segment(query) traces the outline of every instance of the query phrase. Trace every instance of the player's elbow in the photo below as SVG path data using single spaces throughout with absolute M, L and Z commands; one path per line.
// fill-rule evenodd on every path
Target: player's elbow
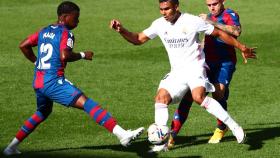
M 32 48 L 28 41 L 26 40 L 22 41 L 19 45 L 19 49 L 23 52 L 26 52 L 28 50 L 32 49 Z
M 63 50 L 60 54 L 60 60 L 63 62 L 67 62 L 68 58 L 68 52 L 65 50 Z
M 233 34 L 235 37 L 239 37 L 241 35 L 241 31 L 237 30 L 235 30 L 234 32 L 233 30 Z
M 26 48 L 27 47 L 26 42 L 22 41 L 19 45 L 19 49 L 22 50 Z
M 237 28 L 233 30 L 233 35 L 237 37 L 239 37 L 241 34 L 241 29 L 242 28 L 238 27 Z
M 140 45 L 144 44 L 147 40 L 148 39 L 142 38 L 139 38 L 135 39 L 132 43 L 135 45 Z
M 240 31 L 236 31 L 235 36 L 238 37 L 242 34 L 241 33 Z
M 20 47 L 18 48 L 22 50 L 23 48 L 23 47 L 22 43 L 20 43 L 18 47 Z
M 68 60 L 68 56 L 63 53 L 60 55 L 60 60 L 63 62 L 67 62 Z

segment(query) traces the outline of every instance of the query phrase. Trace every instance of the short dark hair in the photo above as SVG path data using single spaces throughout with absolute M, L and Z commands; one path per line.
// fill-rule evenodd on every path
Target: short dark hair
M 59 16 L 63 14 L 68 14 L 74 11 L 75 11 L 79 12 L 80 10 L 80 8 L 74 3 L 69 1 L 65 1 L 63 2 L 58 6 L 57 11 L 57 15 Z
M 169 1 L 174 4 L 179 4 L 179 0 L 159 0 L 159 3 L 165 2 Z

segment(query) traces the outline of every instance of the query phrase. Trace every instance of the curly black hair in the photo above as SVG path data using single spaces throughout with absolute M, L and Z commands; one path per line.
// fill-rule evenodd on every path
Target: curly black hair
M 79 12 L 80 10 L 79 6 L 72 2 L 68 1 L 65 1 L 63 2 L 58 6 L 57 11 L 57 15 L 59 16 L 63 14 L 68 14 L 74 11 L 75 11 Z

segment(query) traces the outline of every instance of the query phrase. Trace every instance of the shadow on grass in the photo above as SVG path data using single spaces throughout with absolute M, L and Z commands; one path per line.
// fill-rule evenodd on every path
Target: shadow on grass
M 138 157 L 149 158 L 154 158 L 158 157 L 158 153 L 149 153 L 150 148 L 151 144 L 145 139 L 139 140 L 141 141 L 134 142 L 128 147 L 127 148 L 122 146 L 118 144 L 114 145 L 110 145 L 90 146 L 72 147 L 64 148 L 60 148 L 44 150 L 32 151 L 25 151 L 20 155 L 12 156 L 10 157 L 29 158 L 54 158 L 52 157 L 59 158 L 93 158 L 91 157 L 98 158 L 123 158 L 128 156 L 125 156 L 125 152 L 127 152 L 136 153 Z M 89 152 L 93 150 L 99 151 L 106 150 L 112 150 L 117 151 L 124 152 L 124 154 L 120 154 L 114 155 L 109 152 L 105 155 L 100 155 L 103 153 L 97 154 L 99 153 L 85 153 L 81 152 L 84 150 L 88 150 Z M 185 157 L 180 157 L 183 158 L 200 158 L 200 156 L 187 156 Z M 0 157 L 4 156 L 0 154 Z M 3 151 L 3 149 L 0 150 Z
M 249 151 L 250 150 L 257 150 L 262 148 L 265 143 L 264 141 L 273 139 L 279 137 L 280 137 L 280 126 L 279 128 L 280 123 L 273 123 L 278 125 L 278 127 L 274 127 L 260 128 L 247 129 L 246 131 L 249 131 L 247 135 L 247 139 L 246 144 L 250 145 Z
M 11 157 L 30 158 L 50 158 L 54 157 L 59 158 L 89 158 L 104 158 L 109 156 L 107 155 L 102 155 L 95 153 L 90 153 L 83 154 L 80 150 L 104 150 L 108 149 L 123 152 L 128 152 L 137 153 L 137 156 L 140 157 L 149 158 L 158 157 L 158 153 L 148 153 L 149 148 L 150 144 L 145 139 L 139 140 L 141 141 L 134 142 L 127 148 L 123 147 L 120 145 L 111 145 L 91 146 L 87 146 L 75 147 L 52 149 L 44 150 L 28 152 L 28 150 L 19 156 L 13 156 Z M 265 143 L 264 141 L 269 140 L 280 137 L 280 127 L 265 127 L 263 128 L 259 128 L 245 129 L 247 135 L 247 139 L 245 144 L 249 145 L 249 150 L 258 150 L 262 148 Z M 213 134 L 211 133 L 207 134 L 192 136 L 180 136 L 176 137 L 176 144 L 173 150 L 175 150 L 179 148 L 183 148 L 189 146 L 204 144 L 207 144 L 208 138 Z M 234 136 L 226 136 L 223 140 L 223 142 L 232 141 L 236 141 Z M 120 154 L 116 155 L 110 155 L 110 158 L 124 157 L 124 155 L 120 156 Z M 193 156 L 187 157 L 180 157 L 183 158 L 199 158 L 202 156 Z M 198 139 L 201 137 L 208 137 L 204 139 Z M 72 154 L 71 150 L 77 150 Z M 279 125 L 280 123 L 274 123 L 274 125 Z M 1 152 L 0 157 L 4 157 L 2 154 Z M 0 150 L 3 151 L 3 148 Z
M 278 125 L 278 127 L 267 127 L 259 128 L 245 129 L 246 135 L 246 140 L 244 144 L 250 145 L 248 150 L 258 150 L 262 148 L 265 143 L 266 140 L 270 140 L 275 138 L 280 137 L 280 126 L 279 128 L 280 123 L 271 123 L 273 124 L 269 124 L 269 125 Z M 177 136 L 175 140 L 176 144 L 174 149 L 181 148 L 188 146 L 204 144 L 208 143 L 208 139 L 212 134 L 211 132 L 210 134 L 206 134 L 193 136 Z M 225 136 L 222 141 L 225 142 L 232 141 L 236 141 L 235 137 L 233 136 Z M 207 139 L 202 139 L 198 140 L 199 137 L 207 137 Z M 268 124 L 259 124 L 257 125 L 265 125 L 267 126 Z

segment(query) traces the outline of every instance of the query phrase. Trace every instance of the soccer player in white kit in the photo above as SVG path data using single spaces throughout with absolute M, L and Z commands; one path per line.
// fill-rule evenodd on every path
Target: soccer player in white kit
M 207 96 L 205 92 L 211 92 L 216 91 L 214 87 L 208 80 L 206 73 L 207 65 L 205 62 L 205 55 L 200 46 L 199 34 L 203 33 L 217 37 L 223 40 L 224 42 L 237 48 L 242 52 L 242 56 L 245 60 L 248 58 L 255 58 L 256 56 L 253 48 L 249 48 L 226 33 L 216 28 L 212 25 L 206 22 L 200 18 L 187 13 L 181 13 L 179 10 L 179 0 L 159 0 L 159 4 L 160 12 L 163 17 L 157 19 L 152 23 L 150 27 L 139 33 L 131 32 L 123 27 L 120 21 L 113 19 L 110 24 L 111 28 L 118 32 L 129 42 L 136 45 L 140 45 L 155 37 L 159 36 L 167 51 L 171 67 L 171 71 L 161 80 L 155 99 L 155 123 L 159 125 L 166 125 L 168 120 L 168 105 L 172 103 L 179 103 L 189 88 L 192 94 L 193 100 L 207 110 L 211 114 L 225 123 L 230 129 L 236 138 L 238 143 L 243 143 L 245 139 L 245 134 L 243 130 L 222 107 L 217 101 L 212 98 Z M 166 144 L 161 145 L 156 145 L 150 150 L 154 152 L 167 150 Z

